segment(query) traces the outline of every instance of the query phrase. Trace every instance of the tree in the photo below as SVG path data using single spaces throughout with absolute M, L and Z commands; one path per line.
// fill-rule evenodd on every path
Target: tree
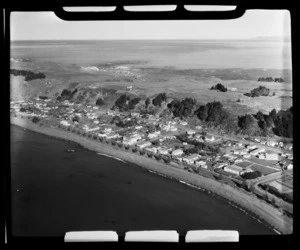
M 277 117 L 277 113 L 276 109 L 272 109 L 272 111 L 270 111 L 269 116 L 274 122 Z
M 32 119 L 33 124 L 34 123 L 37 123 L 41 120 L 37 117 L 35 115 Z
M 152 152 L 148 152 L 147 155 L 149 158 L 152 158 L 153 155 Z
M 102 98 L 98 98 L 96 101 L 96 105 L 101 106 L 105 104 L 104 100 Z
M 222 92 L 227 92 L 227 88 L 223 85 L 220 83 L 216 84 L 216 85 L 211 87 L 211 90 L 218 90 Z
M 159 161 L 160 159 L 161 161 L 161 157 L 162 158 L 160 154 L 156 154 L 155 157 L 155 159 Z
M 256 115 L 256 119 L 259 121 L 264 120 L 264 114 L 260 111 L 258 111 Z
M 253 115 L 246 114 L 245 116 L 239 116 L 238 119 L 238 126 L 242 129 L 244 133 L 249 134 L 255 134 L 258 130 L 258 125 L 257 121 L 253 116 Z
M 247 179 L 255 179 L 261 176 L 261 173 L 257 171 L 253 171 L 255 172 L 247 172 L 241 175 L 242 178 Z
M 166 95 L 165 93 L 161 93 L 159 94 L 152 100 L 152 104 L 155 106 L 161 106 L 162 102 L 166 101 L 167 99 Z
M 165 163 L 170 163 L 171 162 L 171 158 L 168 156 L 166 157 L 163 158 L 163 159 Z
M 150 103 L 150 99 L 148 97 L 145 101 L 145 108 L 147 109 Z

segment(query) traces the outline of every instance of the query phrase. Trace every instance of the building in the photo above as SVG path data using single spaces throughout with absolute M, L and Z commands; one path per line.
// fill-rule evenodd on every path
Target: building
M 250 152 L 251 155 L 258 155 L 260 153 L 265 151 L 265 149 L 263 148 L 258 148 Z
M 194 130 L 188 130 L 186 131 L 188 135 L 192 135 L 196 133 Z
M 224 172 L 225 170 L 226 172 L 238 175 L 243 171 L 243 168 L 235 165 L 228 165 L 230 166 L 225 166 L 224 168 Z
M 65 126 L 70 126 L 70 124 L 66 121 L 64 120 L 59 123 Z
M 151 146 L 153 144 L 149 141 L 142 141 L 137 143 L 137 147 L 141 149 L 147 147 Z
M 212 135 L 206 135 L 205 137 L 205 141 L 215 141 L 215 137 Z
M 251 154 L 244 154 L 243 157 L 247 159 L 251 157 Z
M 170 150 L 172 149 L 168 148 L 160 148 L 158 151 L 158 153 L 164 155 L 168 155 Z
M 266 153 L 265 155 L 265 159 L 268 160 L 278 160 L 278 154 L 272 153 Z
M 183 150 L 181 149 L 177 149 L 172 152 L 172 157 L 179 156 L 181 156 L 183 154 Z
M 248 154 L 248 151 L 244 149 L 242 150 L 235 150 L 232 152 L 236 155 L 244 155 Z
M 120 137 L 120 135 L 116 133 L 110 133 L 112 134 L 107 134 L 106 137 L 108 139 L 115 139 Z
M 276 146 L 277 143 L 274 141 L 269 141 L 268 140 L 267 145 L 272 147 Z
M 193 154 L 189 156 L 183 158 L 183 161 L 189 164 L 195 164 L 193 163 L 201 157 L 197 154 Z
M 137 143 L 137 141 L 141 139 L 142 138 L 141 135 L 137 134 L 134 134 L 128 137 L 124 137 L 123 140 L 123 144 L 128 145 L 133 145 Z
M 156 154 L 158 150 L 157 148 L 153 147 L 149 147 L 145 148 L 146 153 L 147 152 L 150 152 Z
M 158 131 L 154 131 L 156 132 L 150 133 L 148 134 L 148 138 L 151 139 L 156 137 L 162 132 Z
M 256 149 L 258 147 L 255 145 L 249 144 L 247 147 L 247 149 L 252 150 Z

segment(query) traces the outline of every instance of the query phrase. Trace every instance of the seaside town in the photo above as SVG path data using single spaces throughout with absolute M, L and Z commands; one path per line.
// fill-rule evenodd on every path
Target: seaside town
M 186 121 L 163 113 L 159 114 L 143 114 L 137 111 L 122 111 L 102 108 L 96 105 L 86 105 L 68 100 L 63 101 L 41 96 L 26 100 L 11 101 L 11 116 L 23 118 L 38 125 L 54 127 L 89 138 L 100 143 L 110 144 L 117 150 L 123 150 L 149 158 L 153 158 L 154 161 L 160 161 L 175 167 L 212 179 L 253 194 L 272 205 L 289 217 L 293 217 L 293 143 L 272 139 L 264 139 L 256 137 L 235 138 L 217 134 L 204 126 L 193 126 Z

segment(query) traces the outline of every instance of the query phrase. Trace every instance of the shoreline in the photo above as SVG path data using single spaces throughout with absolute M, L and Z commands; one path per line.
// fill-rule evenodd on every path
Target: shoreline
M 31 121 L 17 117 L 11 117 L 11 123 L 20 127 L 55 138 L 63 139 L 77 143 L 89 150 L 96 152 L 97 154 L 134 164 L 145 169 L 154 174 L 169 178 L 180 182 L 191 187 L 210 192 L 226 200 L 231 205 L 237 207 L 259 221 L 263 220 L 272 227 L 275 232 L 278 231 L 284 234 L 291 234 L 293 231 L 293 220 L 283 215 L 276 209 L 265 202 L 247 194 L 236 188 L 231 187 L 227 185 L 184 170 L 147 157 L 148 156 L 141 156 L 135 153 L 117 149 L 116 146 L 104 143 L 63 130 L 53 127 L 47 127 L 32 123 Z M 253 217 L 252 214 L 256 216 L 257 218 Z

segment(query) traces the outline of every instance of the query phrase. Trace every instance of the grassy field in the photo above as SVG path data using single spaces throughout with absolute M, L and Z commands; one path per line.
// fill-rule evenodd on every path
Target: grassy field
M 250 157 L 248 161 L 258 164 L 265 166 L 270 166 L 275 164 L 279 161 L 277 160 L 269 160 L 259 159 L 255 157 Z
M 38 67 L 31 65 L 21 65 L 24 68 L 46 73 L 46 80 L 35 80 L 24 84 L 21 79 L 12 77 L 11 83 L 12 87 L 12 96 L 49 95 L 53 95 L 61 93 L 62 89 L 68 87 L 71 83 L 78 82 L 78 88 L 116 88 L 120 91 L 126 91 L 126 86 L 132 86 L 132 94 L 139 96 L 152 96 L 162 92 L 166 92 L 168 97 L 181 99 L 187 97 L 193 97 L 200 103 L 204 103 L 215 101 L 220 101 L 226 109 L 237 115 L 256 112 L 260 110 L 267 112 L 274 108 L 279 109 L 288 109 L 292 104 L 292 83 L 257 82 L 256 80 L 243 79 L 243 74 L 240 75 L 241 79 L 237 79 L 235 75 L 234 80 L 222 80 L 217 73 L 218 70 L 209 73 L 202 70 L 180 70 L 172 68 L 139 68 L 140 79 L 130 75 L 120 75 L 120 73 L 112 71 L 106 72 L 101 71 L 92 73 L 78 71 L 78 67 L 73 65 L 69 66 L 64 65 L 63 67 L 48 63 L 43 63 Z M 275 92 L 275 96 L 250 98 L 243 95 L 261 85 L 270 88 L 270 93 Z M 227 88 L 233 87 L 238 89 L 235 91 L 220 92 L 209 88 L 214 85 L 221 82 Z M 230 74 L 236 74 L 238 70 L 226 72 L 226 79 L 230 79 Z M 238 98 L 243 101 L 237 102 Z M 46 82 L 51 82 L 51 84 L 46 84 Z
M 251 166 L 251 169 L 255 170 L 263 174 L 264 175 L 268 175 L 272 173 L 278 172 L 278 170 L 275 170 L 271 168 L 262 166 L 260 165 L 255 164 Z

